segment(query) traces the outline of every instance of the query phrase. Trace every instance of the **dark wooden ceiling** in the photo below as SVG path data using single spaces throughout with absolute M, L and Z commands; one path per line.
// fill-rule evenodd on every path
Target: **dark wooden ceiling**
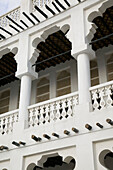
M 103 16 L 99 16 L 94 19 L 93 22 L 98 28 L 96 29 L 96 33 L 94 35 L 94 39 L 93 37 L 92 41 L 97 40 L 108 35 L 113 33 L 113 6 L 109 8 L 104 12 L 106 13 L 103 13 Z M 95 50 L 95 51 L 101 48 L 106 47 L 110 44 L 112 44 L 113 46 L 113 36 L 110 37 L 106 39 L 101 40 L 93 44 L 92 45 L 93 50 Z
M 17 64 L 14 58 L 14 54 L 10 52 L 10 53 L 4 55 L 0 60 L 0 86 L 7 84 L 15 80 L 17 80 L 16 76 L 15 78 L 15 73 L 17 69 Z
M 48 36 L 48 38 L 44 41 L 46 42 L 42 42 L 38 44 L 37 49 L 41 51 L 40 52 L 38 59 L 37 57 L 36 66 L 36 72 L 38 72 L 45 69 L 50 67 L 52 66 L 56 66 L 57 64 L 64 63 L 64 62 L 73 58 L 71 55 L 71 52 L 72 47 L 71 43 L 66 37 L 64 33 L 61 30 Z M 71 51 L 67 53 L 68 54 L 61 55 L 52 59 L 50 58 L 53 57 L 62 53 L 69 51 L 69 50 Z M 49 60 L 44 62 L 44 60 L 47 60 L 47 59 Z

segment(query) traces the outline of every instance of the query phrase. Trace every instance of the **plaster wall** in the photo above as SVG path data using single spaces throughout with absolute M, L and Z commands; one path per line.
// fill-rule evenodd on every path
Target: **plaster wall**
M 107 117 L 113 119 L 113 108 L 106 108 L 97 111 L 93 111 L 91 102 L 76 106 L 75 111 L 75 116 L 71 118 L 43 125 L 30 128 L 23 129 L 22 124 L 24 120 L 22 122 L 14 123 L 13 133 L 0 136 L 0 145 L 5 145 L 9 147 L 9 151 L 0 151 L 0 168 L 5 168 L 2 166 L 7 166 L 7 170 L 26 170 L 26 167 L 32 162 L 36 163 L 40 159 L 42 155 L 58 152 L 62 157 L 73 156 L 77 163 L 75 170 L 84 170 L 88 169 L 93 170 L 104 170 L 105 168 L 100 165 L 98 158 L 99 153 L 106 148 L 112 150 L 112 141 L 113 127 L 106 122 Z M 105 1 L 99 0 L 94 1 L 92 0 L 88 0 L 83 2 L 77 6 L 76 5 L 64 12 L 60 14 L 50 18 L 45 21 L 30 28 L 3 41 L 5 42 L 0 42 L 0 51 L 8 48 L 12 49 L 11 45 L 18 47 L 19 51 L 16 56 L 18 65 L 18 69 L 17 74 L 21 80 L 21 76 L 29 72 L 32 78 L 29 68 L 36 58 L 33 60 L 33 54 L 35 49 L 32 45 L 33 40 L 38 37 L 40 38 L 43 32 L 54 26 L 62 27 L 63 25 L 68 24 L 70 25 L 70 30 L 67 36 L 71 41 L 73 49 L 71 53 L 76 54 L 81 53 L 87 49 L 87 45 L 85 42 L 85 38 L 89 31 L 87 31 L 91 28 L 91 24 L 87 20 L 89 14 L 94 11 L 98 9 Z M 59 65 L 54 68 L 53 67 L 44 71 L 40 72 L 38 76 L 41 77 L 50 73 L 51 80 L 54 75 L 52 73 L 65 68 L 71 67 L 71 88 L 72 92 L 79 90 L 78 89 L 77 84 L 77 71 L 75 62 L 70 61 Z M 0 88 L 0 90 L 4 90 L 6 88 L 11 88 L 11 93 L 10 110 L 16 109 L 18 97 L 19 86 L 19 82 L 15 82 Z M 37 79 L 34 75 L 34 81 L 32 81 L 31 104 L 35 104 L 36 91 Z M 52 99 L 55 95 L 55 83 L 56 79 L 54 77 L 54 81 L 51 81 L 51 96 L 50 102 Z M 41 136 L 43 142 L 37 143 L 31 139 L 31 135 Z M 26 146 L 15 147 L 17 146 L 12 145 L 12 140 L 17 142 L 22 141 L 26 142 Z M 54 138 L 51 134 L 56 131 L 61 137 L 58 139 Z M 44 139 L 43 136 L 44 132 L 51 136 L 51 140 Z M 103 71 L 101 63 L 99 66 L 101 83 L 102 82 L 106 81 L 101 79 L 101 75 Z M 104 126 L 103 130 L 96 126 L 96 122 L 100 122 Z M 75 134 L 72 130 L 72 127 L 79 129 L 79 134 Z M 85 128 L 86 123 L 90 124 L 92 127 L 91 131 Z M 64 130 L 70 130 L 70 135 L 66 136 L 64 133 Z M 23 10 L 27 8 L 23 2 Z M 24 48 L 23 44 L 23 39 L 26 43 Z M 25 66 L 21 63 L 25 62 Z M 18 162 L 18 167 L 17 165 L 15 162 Z M 27 114 L 26 112 L 23 114 Z M 32 72 L 33 75 L 33 69 Z

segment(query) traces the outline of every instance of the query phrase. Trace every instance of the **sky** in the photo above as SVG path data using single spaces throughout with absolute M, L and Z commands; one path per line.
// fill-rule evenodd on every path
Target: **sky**
M 12 10 L 13 9 L 14 9 L 20 5 L 20 0 L 0 0 L 0 16 Z

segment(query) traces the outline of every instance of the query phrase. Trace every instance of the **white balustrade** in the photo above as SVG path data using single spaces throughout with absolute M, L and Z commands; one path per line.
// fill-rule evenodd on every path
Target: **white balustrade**
M 111 81 L 109 82 L 95 86 L 90 88 L 90 90 L 92 101 L 93 110 L 102 110 L 104 108 L 113 107 L 113 81 Z
M 47 5 L 51 2 L 55 0 L 33 0 L 33 11 L 35 11 L 35 10 L 34 6 L 37 5 L 39 7 L 43 7 L 46 3 Z
M 15 21 L 18 21 L 20 18 L 20 7 L 17 8 L 11 11 L 0 17 L 0 25 L 1 27 L 5 27 L 9 25 L 11 21 L 10 21 L 5 17 L 8 16 Z
M 1 115 L 0 116 L 0 135 L 8 134 L 12 132 L 13 130 L 13 124 L 16 122 L 18 122 L 18 110 L 14 110 L 16 111 L 11 111 L 3 114 Z
M 78 105 L 78 92 L 74 92 L 76 93 L 73 93 L 52 99 L 47 101 L 36 104 L 28 107 L 29 115 L 29 127 L 33 127 L 38 125 L 45 124 L 53 122 L 60 121 L 66 119 L 67 119 L 74 116 L 75 114 L 75 106 Z

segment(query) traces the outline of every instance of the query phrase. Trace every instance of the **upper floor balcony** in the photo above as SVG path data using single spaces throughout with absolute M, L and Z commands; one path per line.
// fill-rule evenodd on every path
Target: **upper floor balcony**
M 95 25 L 95 30 L 91 30 L 90 34 L 94 32 L 93 37 L 90 44 L 91 48 L 83 39 L 88 38 L 83 36 L 81 40 L 81 34 L 75 33 L 76 28 L 80 30 L 76 22 L 76 27 L 72 24 L 74 13 L 71 17 L 71 7 L 78 5 L 78 2 L 74 3 L 69 0 L 69 4 L 64 0 L 62 5 L 55 1 L 32 1 L 28 1 L 31 3 L 28 11 L 28 6 L 22 10 L 22 6 L 1 17 L 0 23 L 2 32 L 1 37 L 1 41 L 2 47 L 0 47 L 0 53 L 1 55 L 0 62 L 0 122 L 1 134 L 5 134 L 11 132 L 16 121 L 17 122 L 26 122 L 26 127 L 29 128 L 46 124 L 50 124 L 54 122 L 60 122 L 64 120 L 66 121 L 74 117 L 74 119 L 81 114 L 82 106 L 89 104 L 91 106 L 89 110 L 87 109 L 88 113 L 101 112 L 102 109 L 112 108 L 113 96 L 113 65 L 112 38 L 106 39 L 103 35 L 107 36 L 111 27 L 109 23 L 107 23 L 109 28 L 106 28 L 106 24 L 102 25 L 102 20 L 106 21 L 105 15 L 109 15 L 109 21 L 110 19 L 110 11 L 112 14 L 112 7 L 109 7 L 103 14 L 103 18 L 97 17 L 92 21 Z M 55 6 L 55 4 L 59 5 L 59 9 L 62 8 L 59 12 L 55 8 L 55 13 L 50 16 L 50 9 L 48 8 L 48 4 Z M 57 18 L 55 21 L 51 20 L 45 25 L 46 19 L 50 17 L 52 19 L 54 14 L 56 18 L 57 14 L 61 14 L 61 19 Z M 12 42 L 6 40 L 13 35 L 18 35 Z M 38 19 L 36 15 L 38 11 L 43 19 L 37 23 Z M 65 18 L 62 12 L 67 11 L 68 7 L 70 9 L 67 13 Z M 84 23 L 82 26 L 84 29 L 79 31 L 83 33 L 86 28 Z M 105 39 L 106 40 L 97 40 L 98 37 Z M 12 34 L 11 28 L 15 30 L 14 34 Z M 95 51 L 95 56 L 90 56 L 94 54 L 91 50 Z M 100 25 L 101 33 L 97 28 Z M 111 26 L 113 23 L 111 20 Z M 72 38 L 76 36 L 76 38 Z

